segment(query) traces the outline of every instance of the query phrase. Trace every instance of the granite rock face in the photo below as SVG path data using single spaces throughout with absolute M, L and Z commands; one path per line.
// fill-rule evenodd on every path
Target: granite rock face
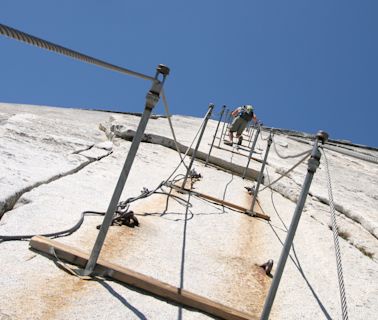
M 102 254 L 103 258 L 256 316 L 260 315 L 271 280 L 259 266 L 270 259 L 274 260 L 273 275 L 307 170 L 307 160 L 295 166 L 312 147 L 313 135 L 280 129 L 275 132 L 258 200 L 265 213 L 271 217 L 270 223 L 194 197 L 173 192 L 180 200 L 160 193 L 132 204 L 131 208 L 137 215 L 141 227 L 111 226 Z M 131 144 L 129 132 L 135 132 L 140 119 L 139 115 L 0 103 L 0 235 L 43 234 L 67 229 L 76 223 L 84 210 L 105 211 L 107 207 Z M 331 141 L 322 148 L 320 165 L 314 177 L 272 312 L 272 319 L 295 319 L 341 318 L 334 246 L 330 218 L 327 159 L 337 220 L 349 314 L 351 319 L 374 319 L 378 311 L 378 216 L 378 150 L 372 147 L 355 145 L 348 141 Z M 167 303 L 154 297 L 110 281 L 86 282 L 65 273 L 46 257 L 30 250 L 26 241 L 0 242 L 2 270 L 0 277 L 0 318 L 28 319 L 83 319 L 102 318 L 121 319 L 209 319 L 207 315 Z M 202 120 L 194 117 L 172 116 L 177 141 L 175 145 L 166 117 L 154 117 L 150 120 L 120 200 L 139 195 L 143 188 L 154 189 L 163 180 L 182 177 L 186 169 L 178 165 L 199 130 Z M 199 149 L 199 160 L 194 162 L 194 169 L 203 177 L 194 183 L 195 190 L 248 208 L 252 200 L 245 188 L 255 185 L 255 181 L 241 178 L 241 170 L 247 163 L 249 147 L 247 133 L 241 148 L 232 148 L 216 138 L 209 165 L 204 164 L 217 124 L 217 120 L 210 120 Z M 71 235 L 57 240 L 90 253 L 98 231 L 95 227 L 101 223 L 101 216 L 87 216 L 79 230 Z M 264 126 L 249 167 L 252 172 L 259 172 L 266 148 L 270 128 Z M 268 189 L 264 187 L 284 175 Z M 189 155 L 184 161 L 189 165 Z

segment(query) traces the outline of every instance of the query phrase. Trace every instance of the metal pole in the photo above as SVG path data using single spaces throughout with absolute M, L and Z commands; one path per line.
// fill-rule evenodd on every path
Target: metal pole
M 206 161 L 205 166 L 207 166 L 212 149 L 214 144 L 215 140 L 219 127 L 220 123 L 222 120 L 223 116 L 226 106 L 223 106 L 220 113 L 220 117 L 217 125 L 216 130 L 214 134 L 213 138 Z
M 94 269 L 96 264 L 114 214 L 116 210 L 121 195 L 126 182 L 139 146 L 151 113 L 153 109 L 159 100 L 160 93 L 166 77 L 169 73 L 169 68 L 163 65 L 159 65 L 156 72 L 155 79 L 150 90 L 147 94 L 145 108 L 129 151 L 110 202 L 95 243 L 88 261 L 83 274 L 86 275 L 91 275 Z M 159 73 L 163 75 L 162 81 L 158 80 Z
M 229 125 L 230 125 L 232 118 L 232 112 L 231 109 L 228 115 L 226 130 L 225 130 L 223 138 L 221 140 L 225 139 L 225 137 L 227 133 L 227 129 L 229 129 Z
M 248 141 L 248 146 L 249 148 L 251 144 L 254 131 L 255 131 L 256 123 L 254 123 L 253 126 L 252 130 L 250 131 L 250 135 Z
M 328 139 L 328 133 L 321 131 L 319 131 L 316 136 L 311 155 L 311 157 L 308 162 L 308 169 L 302 189 L 295 210 L 281 254 L 273 280 L 267 297 L 264 306 L 261 316 L 261 320 L 268 320 L 273 303 L 279 284 L 293 240 L 301 215 L 309 189 L 315 172 L 319 165 L 321 154 L 318 148 L 319 140 L 323 143 Z
M 254 214 L 254 208 L 258 193 L 259 189 L 263 176 L 264 169 L 267 161 L 267 159 L 272 142 L 272 133 L 271 131 L 268 139 L 267 146 L 267 147 L 264 158 L 259 175 L 258 177 L 256 189 L 255 190 L 253 196 L 252 204 L 249 212 L 247 213 L 253 216 Z
M 214 104 L 209 104 L 208 110 L 206 115 L 205 118 L 197 143 L 192 155 L 192 157 L 189 165 L 182 185 L 182 189 L 184 188 L 188 177 L 192 166 L 196 156 L 196 154 L 203 136 L 208 121 L 211 116 L 212 111 L 214 107 Z
M 242 177 L 244 179 L 246 175 L 247 169 L 249 165 L 252 155 L 254 151 L 255 146 L 257 142 L 257 139 L 259 135 L 260 131 L 260 125 L 257 125 L 257 127 L 253 143 L 251 148 L 250 151 L 248 158 L 247 164 L 244 170 Z
M 220 147 L 220 144 L 223 138 L 223 134 L 225 127 L 226 121 L 229 111 L 229 109 L 226 110 L 225 121 L 223 123 L 222 129 L 218 144 L 218 147 Z

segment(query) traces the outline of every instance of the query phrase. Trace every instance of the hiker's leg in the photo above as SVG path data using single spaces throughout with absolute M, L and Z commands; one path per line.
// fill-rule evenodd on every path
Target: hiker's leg
M 232 143 L 233 141 L 233 133 L 230 129 L 229 134 L 229 138 Z

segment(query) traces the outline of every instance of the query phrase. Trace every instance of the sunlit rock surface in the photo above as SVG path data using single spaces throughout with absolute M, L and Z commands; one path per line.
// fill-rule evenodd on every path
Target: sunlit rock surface
M 313 135 L 282 130 L 274 135 L 261 189 L 281 176 L 286 176 L 259 194 L 258 199 L 265 213 L 271 217 L 271 222 L 254 218 L 193 196 L 189 197 L 190 207 L 172 197 L 167 204 L 167 195 L 157 194 L 131 204 L 141 227 L 112 226 L 101 254 L 103 258 L 173 285 L 259 317 L 272 279 L 258 266 L 270 259 L 274 259 L 273 276 L 307 169 L 306 160 L 286 174 L 302 157 L 281 158 L 302 153 L 312 148 Z M 78 221 L 83 210 L 106 211 L 131 143 L 122 137 L 120 128 L 136 131 L 140 117 L 134 115 L 84 110 L 22 105 L 0 104 L 0 235 L 44 234 L 68 229 Z M 375 319 L 378 312 L 378 217 L 378 151 L 374 148 L 353 145 L 349 142 L 332 141 L 333 150 L 324 148 L 320 166 L 315 175 L 272 310 L 271 319 L 341 319 L 341 312 L 335 255 L 331 225 L 325 158 L 329 165 L 334 203 L 336 210 L 348 310 L 351 319 Z M 63 271 L 55 265 L 53 260 L 29 249 L 28 241 L 0 242 L 0 258 L 2 269 L 0 277 L 0 319 L 208 319 L 208 315 L 178 306 L 112 281 L 84 281 Z M 183 165 L 171 176 L 180 162 L 180 155 L 172 147 L 172 134 L 166 117 L 155 117 L 148 122 L 146 133 L 160 138 L 153 143 L 141 143 L 122 195 L 121 200 L 140 195 L 142 188 L 155 189 L 161 181 L 186 173 Z M 223 160 L 217 164 L 194 161 L 194 168 L 203 177 L 193 185 L 195 190 L 247 208 L 251 205 L 251 197 L 244 187 L 251 187 L 255 182 L 241 177 L 233 168 L 246 166 L 248 153 L 248 134 L 239 150 L 225 145 L 216 138 L 211 157 Z M 82 227 L 71 235 L 56 240 L 87 252 L 91 252 L 102 216 L 86 216 Z M 203 119 L 173 115 L 172 120 L 178 143 L 186 148 L 190 147 Z M 266 149 L 269 131 L 265 127 L 259 139 L 249 168 L 259 172 Z M 216 128 L 218 114 L 208 123 L 199 152 L 207 155 Z M 172 192 L 178 196 L 188 201 L 188 195 Z

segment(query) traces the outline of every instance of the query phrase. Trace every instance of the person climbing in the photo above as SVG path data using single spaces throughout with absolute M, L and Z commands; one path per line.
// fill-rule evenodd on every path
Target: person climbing
M 234 136 L 233 135 L 234 132 L 236 132 L 236 138 L 238 138 L 238 145 L 241 145 L 243 139 L 242 134 L 244 130 L 247 126 L 249 121 L 253 120 L 256 124 L 258 121 L 256 116 L 254 113 L 254 109 L 252 105 L 245 105 L 235 109 L 231 114 L 234 118 L 232 122 L 231 126 L 229 130 L 229 137 L 230 141 L 225 144 L 231 144 L 232 146 Z

